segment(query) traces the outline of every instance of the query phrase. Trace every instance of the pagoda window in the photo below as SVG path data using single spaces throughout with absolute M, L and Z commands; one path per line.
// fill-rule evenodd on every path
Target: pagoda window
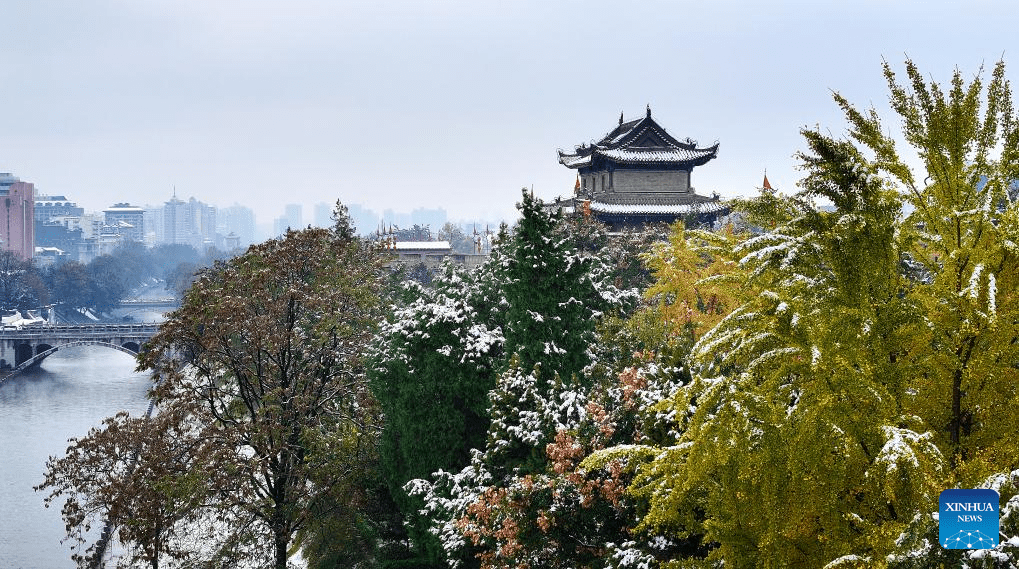
M 614 188 L 613 176 L 613 172 L 611 169 L 609 172 L 609 186 L 610 188 Z
M 603 173 L 601 176 L 601 180 L 602 190 L 605 190 L 606 188 L 606 181 L 605 176 Z

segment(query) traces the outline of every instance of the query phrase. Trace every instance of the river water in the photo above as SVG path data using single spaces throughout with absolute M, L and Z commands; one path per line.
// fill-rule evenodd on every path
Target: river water
M 148 375 L 134 373 L 135 360 L 127 354 L 104 347 L 84 346 L 62 349 L 44 360 L 40 366 L 13 378 L 0 386 L 0 569 L 72 569 L 70 544 L 60 543 L 65 534 L 58 503 L 46 509 L 43 504 L 44 493 L 33 491 L 32 487 L 42 482 L 46 459 L 52 455 L 63 456 L 69 438 L 84 436 L 91 427 L 99 425 L 102 419 L 124 409 L 134 415 L 143 415 L 147 407 Z

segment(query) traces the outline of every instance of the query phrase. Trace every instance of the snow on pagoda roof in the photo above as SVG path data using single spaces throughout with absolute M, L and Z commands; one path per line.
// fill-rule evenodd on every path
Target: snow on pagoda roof
M 633 201 L 626 203 L 613 203 L 597 200 L 589 200 L 589 210 L 594 213 L 625 215 L 638 215 L 642 214 L 659 215 L 683 215 L 693 213 L 712 213 L 724 211 L 730 207 L 728 203 L 716 198 L 709 198 L 701 196 L 696 196 L 696 200 L 686 201 L 682 203 L 663 203 L 659 201 Z M 588 200 L 578 197 L 564 199 L 557 198 L 555 201 L 544 204 L 547 210 L 554 211 L 560 209 L 568 215 L 584 209 L 583 203 Z
M 648 149 L 616 149 L 601 151 L 600 154 L 617 162 L 635 163 L 652 162 L 694 162 L 706 158 L 710 160 L 716 153 L 716 149 L 694 149 L 679 148 L 666 150 Z
M 574 153 L 565 153 L 559 150 L 559 162 L 570 169 L 587 167 L 593 164 L 596 157 L 601 157 L 610 162 L 632 164 L 665 164 L 689 167 L 703 165 L 717 156 L 718 142 L 709 147 L 699 148 L 696 142 L 688 138 L 684 141 L 677 140 L 667 133 L 665 129 L 652 119 L 649 107 L 646 117 L 624 123 L 621 116 L 619 125 L 598 142 L 590 145 L 584 144 L 577 146 Z
M 700 213 L 711 213 L 727 209 L 728 205 L 721 201 L 711 201 L 695 203 L 679 204 L 614 204 L 592 201 L 589 208 L 592 212 L 612 214 L 677 214 Z
M 589 165 L 591 164 L 591 155 L 589 154 L 585 156 L 576 154 L 570 155 L 560 153 L 559 159 L 560 163 L 570 168 L 577 168 Z

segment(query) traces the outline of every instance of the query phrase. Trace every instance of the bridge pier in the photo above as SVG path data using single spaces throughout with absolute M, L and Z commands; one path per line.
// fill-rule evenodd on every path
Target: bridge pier
M 35 355 L 35 350 L 33 345 L 27 340 L 20 340 L 22 341 L 0 342 L 0 369 L 9 369 L 23 363 Z

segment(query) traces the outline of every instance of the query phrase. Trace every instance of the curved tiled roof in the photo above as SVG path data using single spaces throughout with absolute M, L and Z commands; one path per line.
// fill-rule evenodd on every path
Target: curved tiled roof
M 616 142 L 617 143 L 633 130 L 636 126 L 645 119 L 638 119 L 621 124 L 607 134 L 598 144 L 603 144 Z
M 674 149 L 640 148 L 599 150 L 598 153 L 616 162 L 630 163 L 693 162 L 700 164 L 715 157 L 717 153 L 717 144 L 713 147 L 702 149 L 672 148 Z
M 576 168 L 588 165 L 591 163 L 591 155 L 565 155 L 560 152 L 560 162 L 570 168 Z
M 674 205 L 656 204 L 611 204 L 595 201 L 591 201 L 590 208 L 592 212 L 614 214 L 677 214 L 700 213 L 711 213 L 723 210 L 728 208 L 728 204 L 721 201 L 712 201 Z
M 679 141 L 670 135 L 650 117 L 650 109 L 646 117 L 628 122 L 622 122 L 598 142 L 590 145 L 585 144 L 577 146 L 574 153 L 559 152 L 559 162 L 569 168 L 575 169 L 591 165 L 596 155 L 616 163 L 633 164 L 664 164 L 690 167 L 702 165 L 717 156 L 718 143 L 706 148 L 698 148 L 696 142 L 691 140 Z

